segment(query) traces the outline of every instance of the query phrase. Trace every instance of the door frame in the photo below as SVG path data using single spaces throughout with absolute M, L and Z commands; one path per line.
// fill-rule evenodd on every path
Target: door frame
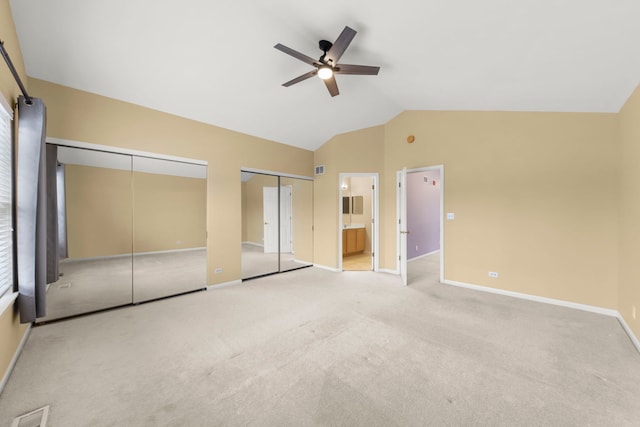
M 444 222 L 445 214 L 444 205 L 445 183 L 445 175 L 444 164 L 429 166 L 417 168 L 407 169 L 406 174 L 433 171 L 437 170 L 440 174 L 440 261 L 440 266 L 439 279 L 440 283 L 444 283 L 445 272 L 444 268 L 445 262 L 445 254 L 444 237 L 445 233 Z M 400 191 L 397 186 L 397 183 L 400 182 L 400 176 L 402 172 L 401 170 L 396 172 L 396 254 L 397 258 L 396 265 L 396 274 L 400 275 L 400 265 L 401 261 L 399 256 L 401 252 L 401 242 L 400 233 L 401 229 L 399 224 L 401 211 L 400 203 L 401 203 Z
M 371 178 L 373 183 L 372 198 L 372 253 L 372 269 L 375 273 L 379 271 L 379 260 L 380 256 L 379 241 L 379 177 L 379 173 L 339 173 L 337 189 L 337 198 L 338 228 L 337 233 L 338 235 L 337 244 L 338 271 L 343 272 L 342 239 L 342 232 L 344 227 L 343 223 L 342 204 L 342 183 L 345 178 L 357 177 L 362 178 Z

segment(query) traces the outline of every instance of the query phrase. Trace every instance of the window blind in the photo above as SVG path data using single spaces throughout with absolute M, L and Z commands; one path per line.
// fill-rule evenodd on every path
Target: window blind
M 12 216 L 12 173 L 13 169 L 12 164 L 12 151 L 11 122 L 10 118 L 1 107 L 0 109 L 0 297 L 8 291 L 12 290 L 13 284 L 13 239 Z

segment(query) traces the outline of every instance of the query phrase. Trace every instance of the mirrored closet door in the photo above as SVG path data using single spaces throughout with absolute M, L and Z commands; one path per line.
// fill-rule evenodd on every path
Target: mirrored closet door
M 296 269 L 312 265 L 313 259 L 313 232 L 312 228 L 313 208 L 313 184 L 311 180 L 286 177 L 249 171 L 241 171 L 242 202 L 242 245 L 241 256 L 242 280 Z
M 206 166 L 180 162 L 134 156 L 133 161 L 133 222 L 134 226 L 133 241 L 133 302 L 139 302 L 187 292 L 206 287 L 207 280 L 206 225 Z
M 37 320 L 42 322 L 160 298 L 205 288 L 207 283 L 206 224 L 206 165 L 195 164 L 56 145 L 58 163 L 56 175 L 60 279 L 47 288 L 47 316 Z
M 43 321 L 66 317 L 132 303 L 132 235 L 133 231 L 132 214 L 132 157 L 127 155 L 59 146 L 57 150 L 58 169 L 56 174 L 58 199 L 59 252 L 61 256 L 59 263 L 59 280 L 47 286 L 47 316 L 38 320 Z

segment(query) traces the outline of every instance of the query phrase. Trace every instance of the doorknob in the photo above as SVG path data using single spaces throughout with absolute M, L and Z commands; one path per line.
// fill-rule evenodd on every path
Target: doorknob
M 268 225 L 268 222 L 264 222 L 265 225 Z

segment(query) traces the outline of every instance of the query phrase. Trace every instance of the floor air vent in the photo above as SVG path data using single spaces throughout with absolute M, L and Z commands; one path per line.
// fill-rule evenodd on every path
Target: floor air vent
M 49 406 L 45 406 L 15 418 L 10 427 L 46 427 L 47 419 L 48 418 Z

